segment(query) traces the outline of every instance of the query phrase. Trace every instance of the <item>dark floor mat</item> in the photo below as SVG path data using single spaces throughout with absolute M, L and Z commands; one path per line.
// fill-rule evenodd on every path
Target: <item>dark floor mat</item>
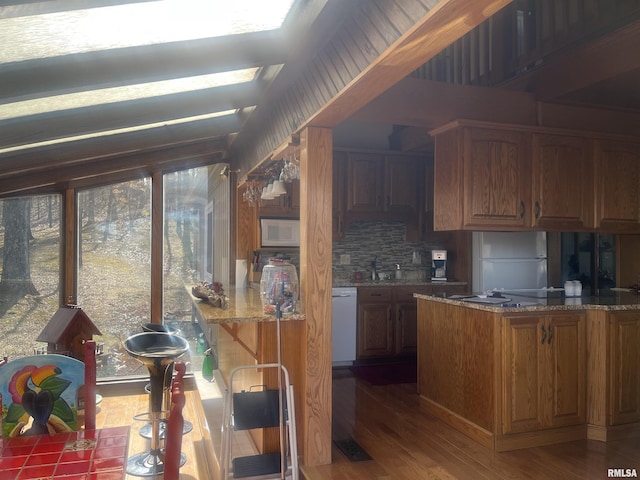
M 349 438 L 350 439 L 339 440 L 335 440 L 334 442 L 338 449 L 352 462 L 358 462 L 372 460 L 368 453 L 353 439 Z
M 417 379 L 417 362 L 414 360 L 409 362 L 394 363 L 370 365 L 360 365 L 350 367 L 351 372 L 357 377 L 375 386 L 382 385 L 409 383 L 416 383 Z

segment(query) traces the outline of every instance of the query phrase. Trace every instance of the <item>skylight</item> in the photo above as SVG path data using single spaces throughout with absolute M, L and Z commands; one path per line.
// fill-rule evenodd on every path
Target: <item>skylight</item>
M 0 105 L 0 120 L 75 108 L 79 108 L 144 98 L 148 98 L 175 93 L 179 93 L 234 84 L 249 82 L 254 79 L 257 68 L 248 69 L 162 81 L 143 83 L 121 87 L 115 87 L 50 96 L 45 99 L 39 98 Z
M 294 0 L 168 0 L 127 4 L 38 14 L 44 9 L 51 12 L 51 4 L 70 3 L 64 0 L 54 0 L 34 4 L 0 8 L 0 29 L 3 46 L 0 50 L 0 63 L 4 63 L 110 49 L 223 36 L 276 29 L 280 28 Z

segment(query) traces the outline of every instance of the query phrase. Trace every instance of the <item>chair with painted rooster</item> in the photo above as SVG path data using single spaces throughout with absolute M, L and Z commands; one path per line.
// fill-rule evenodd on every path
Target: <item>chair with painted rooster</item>
M 2 409 L 2 427 L 0 436 L 5 437 L 50 434 L 84 429 L 95 429 L 96 419 L 96 374 L 95 341 L 86 341 L 84 362 L 71 357 L 55 354 L 36 355 L 13 359 L 0 366 L 0 405 Z

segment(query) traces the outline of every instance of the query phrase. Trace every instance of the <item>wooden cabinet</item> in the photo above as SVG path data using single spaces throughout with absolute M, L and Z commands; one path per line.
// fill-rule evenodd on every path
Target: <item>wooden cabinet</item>
M 393 289 L 386 287 L 367 287 L 358 289 L 358 299 L 357 340 L 357 360 L 375 357 L 389 357 L 395 355 L 394 334 L 393 301 Z
M 383 197 L 384 193 L 383 188 L 384 183 L 383 172 L 383 155 L 368 153 L 349 153 L 347 163 L 347 184 L 346 207 L 347 212 L 377 212 L 383 210 Z
M 622 425 L 640 421 L 640 312 L 635 311 L 610 312 L 609 327 L 609 337 L 611 357 L 609 393 L 610 391 L 610 425 Z
M 345 229 L 344 209 L 345 185 L 346 170 L 347 164 L 346 160 L 347 154 L 344 152 L 334 152 L 333 165 L 332 206 L 332 237 L 334 241 L 343 238 Z
M 528 432 L 545 429 L 586 424 L 586 338 L 584 313 L 556 312 L 542 315 L 505 315 L 503 323 L 503 382 L 503 410 L 502 427 L 505 434 Z
M 384 162 L 384 178 L 385 182 L 384 199 L 384 210 L 393 213 L 407 213 L 413 215 L 417 215 L 418 209 L 418 190 L 420 177 L 418 160 L 414 157 L 398 155 L 386 155 Z
M 549 128 L 518 125 L 505 125 L 468 121 L 455 121 L 430 133 L 435 136 L 434 185 L 434 230 L 500 230 L 597 231 L 612 233 L 640 233 L 640 143 L 606 136 L 595 136 L 590 132 L 561 131 Z
M 420 172 L 420 162 L 418 157 L 402 154 L 379 153 L 373 152 L 348 152 L 346 160 L 346 213 L 350 222 L 360 220 L 378 221 L 388 219 L 409 219 L 417 223 L 418 209 L 418 192 L 422 187 Z
M 263 200 L 260 207 L 259 212 L 259 217 L 290 217 L 295 218 L 299 217 L 300 203 L 300 184 L 299 180 L 293 180 L 295 181 L 285 183 L 285 187 L 288 192 L 285 194 L 270 200 Z
M 364 287 L 358 288 L 357 359 L 387 358 L 399 356 L 415 356 L 417 351 L 417 302 L 413 293 L 428 294 L 432 293 L 433 285 L 419 285 L 417 286 L 394 286 Z M 434 287 L 449 294 L 464 290 L 464 286 L 442 286 Z
M 591 142 L 585 138 L 575 136 L 546 134 L 533 134 L 532 139 L 532 164 L 533 196 L 532 200 L 533 226 L 558 231 L 579 231 L 594 228 L 593 162 L 590 153 Z
M 609 140 L 596 140 L 594 149 L 595 163 L 596 193 L 596 217 L 597 227 L 604 231 L 627 233 L 636 233 L 640 231 L 640 144 Z
M 528 160 L 528 148 L 527 137 L 522 132 L 484 128 L 463 128 L 463 170 L 464 174 L 463 219 L 465 227 L 480 229 L 487 227 L 523 227 L 529 224 L 531 215 L 530 194 L 530 166 Z

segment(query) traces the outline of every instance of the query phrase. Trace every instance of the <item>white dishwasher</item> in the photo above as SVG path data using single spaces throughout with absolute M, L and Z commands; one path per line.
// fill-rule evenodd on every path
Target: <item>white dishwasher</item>
M 334 287 L 332 290 L 332 362 L 333 366 L 349 366 L 353 364 L 356 358 L 356 336 L 357 314 L 357 287 Z

